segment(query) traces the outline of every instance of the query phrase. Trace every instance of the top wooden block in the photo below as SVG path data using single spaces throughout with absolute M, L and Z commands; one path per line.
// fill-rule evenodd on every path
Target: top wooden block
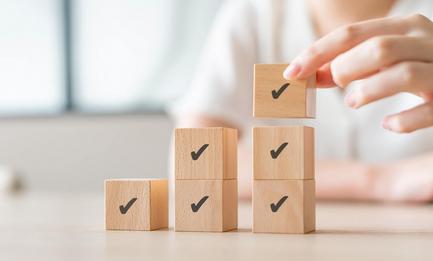
M 315 118 L 316 94 L 316 82 L 315 75 L 305 80 L 297 80 L 289 81 L 283 78 L 283 73 L 288 64 L 254 64 L 254 92 L 253 117 L 280 118 Z
M 193 179 L 210 180 L 237 179 L 237 130 L 228 128 L 216 127 L 218 128 L 184 128 L 175 130 L 175 175 L 176 179 Z

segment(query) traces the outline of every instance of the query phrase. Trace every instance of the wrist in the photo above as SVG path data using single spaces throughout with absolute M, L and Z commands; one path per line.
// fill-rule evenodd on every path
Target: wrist
M 390 188 L 389 180 L 388 176 L 389 170 L 392 167 L 387 164 L 379 164 L 375 165 L 371 165 L 368 174 L 370 184 L 370 188 L 369 195 L 370 199 L 374 201 L 382 201 L 386 198 L 389 193 L 389 186 Z
M 358 186 L 358 191 L 360 196 L 359 199 L 364 200 L 373 201 L 377 200 L 377 194 L 376 187 L 378 176 L 379 170 L 379 166 L 371 164 L 361 164 L 363 165 L 358 165 L 358 169 L 359 177 L 363 177 L 359 180 L 361 181 L 359 185 Z

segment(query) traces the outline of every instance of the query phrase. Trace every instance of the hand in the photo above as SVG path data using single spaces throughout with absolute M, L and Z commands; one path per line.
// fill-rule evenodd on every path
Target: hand
M 354 200 L 403 203 L 422 203 L 433 202 L 433 171 L 431 165 L 433 158 L 433 153 L 429 153 L 409 159 L 400 161 L 390 162 L 380 165 L 363 163 L 352 161 L 335 161 L 323 160 L 317 162 L 316 181 L 316 197 L 319 199 L 332 200 Z
M 325 36 L 313 44 L 293 60 L 284 73 L 284 77 L 288 79 L 303 79 L 317 71 L 317 84 L 322 87 L 335 86 L 345 87 L 353 81 L 360 80 L 360 87 L 354 90 L 345 97 L 346 104 L 354 108 L 359 108 L 374 101 L 403 92 L 409 92 L 424 98 L 425 103 L 406 111 L 388 116 L 384 119 L 383 127 L 395 132 L 411 132 L 423 128 L 433 126 L 433 22 L 421 15 L 413 15 L 408 17 L 399 17 L 376 19 L 349 25 L 336 30 Z
M 398 202 L 423 203 L 433 202 L 433 174 L 432 165 L 433 153 L 430 153 L 406 160 L 392 163 L 388 163 L 382 166 L 377 167 L 373 179 L 374 194 L 373 197 L 376 200 Z

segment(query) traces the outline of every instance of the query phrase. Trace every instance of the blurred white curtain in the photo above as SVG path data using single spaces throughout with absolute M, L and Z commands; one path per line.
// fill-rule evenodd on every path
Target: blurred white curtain
M 29 114 L 59 112 L 63 107 L 64 103 L 63 51 L 61 5 L 60 0 L 0 0 L 0 114 Z
M 76 0 L 73 11 L 74 28 L 75 66 L 78 105 L 85 110 L 126 110 L 145 107 L 160 107 L 176 98 L 187 88 L 203 43 L 217 11 L 223 0 L 209 0 L 203 1 L 189 0 Z

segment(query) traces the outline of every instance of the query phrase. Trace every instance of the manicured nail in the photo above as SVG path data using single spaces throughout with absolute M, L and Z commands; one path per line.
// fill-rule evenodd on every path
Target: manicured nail
M 390 129 L 389 119 L 387 118 L 385 118 L 382 124 L 382 127 L 387 130 L 391 130 Z
M 301 66 L 296 63 L 291 63 L 286 69 L 283 74 L 283 77 L 288 80 L 295 79 L 296 79 L 296 77 L 299 73 L 301 70 Z
M 345 104 L 352 108 L 356 108 L 357 107 L 357 103 L 356 98 L 353 92 L 351 92 L 346 95 L 344 100 Z
M 382 125 L 385 129 L 396 132 L 401 132 L 400 123 L 398 119 L 399 118 L 393 117 L 387 117 L 389 118 L 385 118 Z

